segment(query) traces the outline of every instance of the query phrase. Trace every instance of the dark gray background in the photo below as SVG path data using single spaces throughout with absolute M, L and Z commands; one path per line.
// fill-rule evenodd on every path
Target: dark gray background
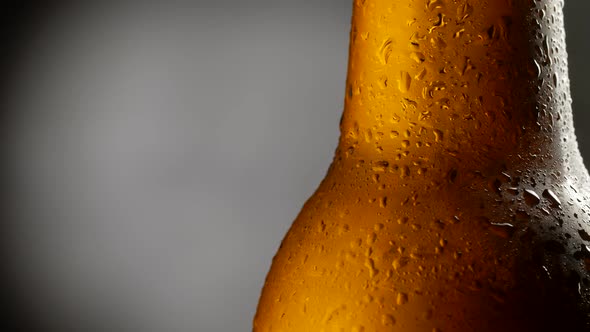
M 7 111 L 4 121 L 9 164 L 13 166 L 13 220 L 3 233 L 9 240 L 11 290 L 26 318 L 36 317 L 39 325 L 172 331 L 249 331 L 261 287 L 273 255 L 290 224 L 329 166 L 338 138 L 338 124 L 343 104 L 352 0 L 199 1 L 178 2 L 122 1 L 88 5 L 88 1 L 36 8 L 33 18 L 20 25 L 25 42 L 15 44 L 11 79 L 4 88 Z M 589 107 L 590 48 L 587 44 L 589 1 L 568 0 L 566 13 L 576 127 L 586 160 L 590 160 Z

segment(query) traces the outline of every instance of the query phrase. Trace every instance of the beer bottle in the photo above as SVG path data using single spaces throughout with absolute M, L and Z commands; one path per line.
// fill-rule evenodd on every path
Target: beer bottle
M 590 331 L 590 180 L 579 152 L 573 126 L 563 15 L 564 0 L 355 0 L 350 40 L 348 73 L 339 144 L 328 173 L 313 196 L 306 203 L 281 244 L 266 280 L 254 321 L 254 332 L 401 331 L 405 332 Z

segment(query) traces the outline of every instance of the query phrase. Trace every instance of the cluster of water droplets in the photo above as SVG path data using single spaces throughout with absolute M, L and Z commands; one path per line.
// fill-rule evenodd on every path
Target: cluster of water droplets
M 525 22 L 509 15 L 498 15 L 493 21 L 483 19 L 482 2 L 440 0 L 408 1 L 375 8 L 386 1 L 355 0 L 355 15 L 369 15 L 373 11 L 402 10 L 409 4 L 425 12 L 422 18 L 395 23 L 375 16 L 372 30 L 353 21 L 351 36 L 351 64 L 346 92 L 346 110 L 341 123 L 342 137 L 333 165 L 317 193 L 310 199 L 282 244 L 267 283 L 274 317 L 279 317 L 275 326 L 315 326 L 326 332 L 342 327 L 343 331 L 403 330 L 412 324 L 434 332 L 453 331 L 446 314 L 451 306 L 472 318 L 484 313 L 473 312 L 473 303 L 496 310 L 513 310 L 523 299 L 512 293 L 520 287 L 554 287 L 588 305 L 590 298 L 590 197 L 584 187 L 590 184 L 573 137 L 562 14 L 563 1 L 501 0 L 527 10 Z M 387 32 L 391 24 L 404 24 L 412 33 L 405 39 Z M 294 316 L 308 320 L 304 323 L 291 321 Z

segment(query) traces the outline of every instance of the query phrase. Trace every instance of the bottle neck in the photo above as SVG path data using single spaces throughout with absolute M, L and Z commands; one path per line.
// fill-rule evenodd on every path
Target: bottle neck
M 445 162 L 485 164 L 492 160 L 517 159 L 530 155 L 539 156 L 541 160 L 565 158 L 565 154 L 578 153 L 573 127 L 563 16 L 563 0 L 540 0 L 450 1 L 436 0 L 424 1 L 356 0 L 354 5 L 344 114 L 341 122 L 340 159 L 401 160 L 405 158 L 414 163 Z

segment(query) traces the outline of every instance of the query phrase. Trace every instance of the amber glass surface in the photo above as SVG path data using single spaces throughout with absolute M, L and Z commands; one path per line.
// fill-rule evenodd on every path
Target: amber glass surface
M 406 332 L 521 331 L 590 331 L 589 319 L 590 217 L 589 177 L 579 154 L 573 127 L 562 6 L 563 0 L 354 0 L 347 85 L 339 145 L 329 171 L 314 195 L 308 200 L 283 241 L 267 277 L 254 322 L 254 332 L 307 331 L 401 331 Z

